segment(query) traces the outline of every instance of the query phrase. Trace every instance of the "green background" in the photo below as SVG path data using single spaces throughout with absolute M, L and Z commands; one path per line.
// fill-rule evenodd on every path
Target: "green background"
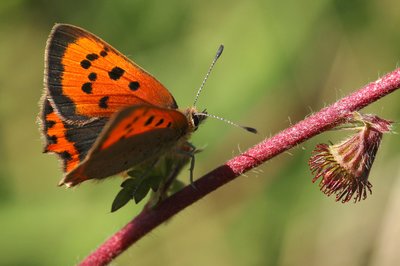
M 198 103 L 199 109 L 206 108 L 209 112 L 259 129 L 259 135 L 253 135 L 210 118 L 192 137 L 193 144 L 206 149 L 197 156 L 195 174 L 199 177 L 245 149 L 272 135 L 397 67 L 400 57 L 399 2 L 395 0 L 355 1 L 336 0 L 302 1 L 64 1 L 0 0 L 0 194 L 0 265 L 74 265 L 137 214 L 143 206 L 130 204 L 116 213 L 109 212 L 112 200 L 118 191 L 121 179 L 117 177 L 100 183 L 88 182 L 73 190 L 55 186 L 62 175 L 56 156 L 42 154 L 42 143 L 36 120 L 43 87 L 44 44 L 55 22 L 68 23 L 83 27 L 104 39 L 157 77 L 173 94 L 182 108 L 190 105 L 219 44 L 225 44 L 225 51 L 215 68 Z M 341 140 L 347 133 L 328 132 L 294 148 L 209 195 L 152 232 L 114 261 L 116 265 L 400 265 L 400 200 L 399 135 L 386 134 L 369 177 L 375 188 L 367 200 L 356 204 L 340 204 L 322 194 L 316 184 L 312 184 L 307 162 L 316 143 Z M 400 120 L 400 94 L 396 92 L 365 109 L 391 120 Z M 188 171 L 183 171 L 181 180 L 188 181 Z

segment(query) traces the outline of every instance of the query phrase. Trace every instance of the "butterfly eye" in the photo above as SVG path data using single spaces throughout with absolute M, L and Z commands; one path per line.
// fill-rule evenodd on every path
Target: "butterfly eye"
M 206 116 L 202 115 L 203 113 L 195 113 L 197 114 L 192 114 L 192 118 L 194 127 L 194 130 L 198 130 L 197 129 L 200 123 L 202 123 L 202 121 L 206 119 Z M 207 112 L 203 112 L 205 113 Z
M 193 115 L 192 117 L 195 129 L 197 129 L 197 128 L 199 124 L 199 120 L 200 120 L 198 115 Z

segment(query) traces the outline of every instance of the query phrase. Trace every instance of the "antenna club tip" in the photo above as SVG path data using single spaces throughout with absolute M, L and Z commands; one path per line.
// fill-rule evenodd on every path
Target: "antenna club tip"
M 218 49 L 216 55 L 217 60 L 221 55 L 224 49 L 224 45 L 222 44 L 221 44 Z
M 258 133 L 257 129 L 250 127 L 245 127 L 243 128 L 249 132 L 256 134 Z

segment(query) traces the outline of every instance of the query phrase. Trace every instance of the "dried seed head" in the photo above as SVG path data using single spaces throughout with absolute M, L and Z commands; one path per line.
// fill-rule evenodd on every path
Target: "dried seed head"
M 309 161 L 311 171 L 315 177 L 311 180 L 314 182 L 321 178 L 319 185 L 322 192 L 329 196 L 336 193 L 336 201 L 340 201 L 344 203 L 349 201 L 354 197 L 354 203 L 366 198 L 368 193 L 372 193 L 372 185 L 367 179 L 381 141 L 383 133 L 390 131 L 392 122 L 380 118 L 374 115 L 355 113 L 348 118 L 346 122 L 350 124 L 350 128 L 357 129 L 356 133 L 340 143 L 328 145 L 326 144 L 318 144 L 314 150 L 312 156 Z

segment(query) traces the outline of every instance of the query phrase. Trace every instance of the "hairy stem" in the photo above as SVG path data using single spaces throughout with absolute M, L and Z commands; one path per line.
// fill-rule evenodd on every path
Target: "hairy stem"
M 348 96 L 327 107 L 303 120 L 291 127 L 284 130 L 272 137 L 261 142 L 240 155 L 233 158 L 194 182 L 196 189 L 191 186 L 188 186 L 165 200 L 156 207 L 152 209 L 145 209 L 137 216 L 121 229 L 107 240 L 96 250 L 82 261 L 80 265 L 105 265 L 124 251 L 130 246 L 153 229 L 167 220 L 177 213 L 206 195 L 242 174 L 254 168 L 277 155 L 314 136 L 335 126 L 343 119 L 352 112 L 360 109 L 368 105 L 386 95 L 396 90 L 400 85 L 400 68 L 369 84 Z

